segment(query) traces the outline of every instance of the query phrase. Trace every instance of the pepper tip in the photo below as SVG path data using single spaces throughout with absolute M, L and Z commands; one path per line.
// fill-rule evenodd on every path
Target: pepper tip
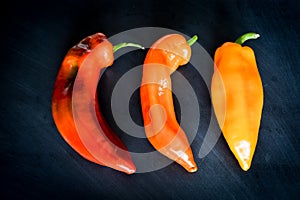
M 189 159 L 185 159 L 181 157 L 177 159 L 176 162 L 182 166 L 185 170 L 191 173 L 196 172 L 198 169 L 197 165 L 194 160 L 193 158 Z
M 128 161 L 126 163 L 126 161 L 122 164 L 117 164 L 115 168 L 116 170 L 121 171 L 127 174 L 132 174 L 136 172 L 136 168 L 134 164 L 132 162 Z

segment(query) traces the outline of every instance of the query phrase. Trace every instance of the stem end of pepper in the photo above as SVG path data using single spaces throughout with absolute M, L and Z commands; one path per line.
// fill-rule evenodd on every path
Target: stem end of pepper
M 187 43 L 190 47 L 191 46 L 198 40 L 198 36 L 196 35 L 195 34 L 192 38 L 187 41 Z
M 260 37 L 260 34 L 252 32 L 248 32 L 250 33 L 247 33 L 239 37 L 235 42 L 236 43 L 241 45 L 248 40 L 252 39 L 256 39 Z
M 125 43 L 120 43 L 114 46 L 113 47 L 113 52 L 115 52 L 122 48 L 127 47 L 135 47 L 141 49 L 145 49 L 144 47 L 138 44 L 134 43 L 129 43 L 123 42 Z

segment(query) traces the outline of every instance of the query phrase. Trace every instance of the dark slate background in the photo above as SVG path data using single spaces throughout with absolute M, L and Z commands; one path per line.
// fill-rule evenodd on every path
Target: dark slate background
M 0 199 L 78 199 L 82 198 L 97 199 L 253 199 L 261 198 L 276 199 L 299 199 L 300 183 L 299 135 L 300 101 L 299 85 L 300 77 L 299 47 L 300 15 L 299 3 L 295 0 L 265 1 L 259 0 L 255 1 L 223 0 L 148 1 L 130 0 L 126 1 L 82 0 L 62 0 L 58 1 L 8 1 L 6 6 L 1 6 L 1 25 L 0 122 L 0 151 L 1 155 L 0 172 L 1 178 Z M 242 172 L 222 136 L 211 153 L 201 160 L 197 157 L 209 120 L 209 116 L 203 117 L 196 138 L 192 144 L 199 170 L 191 175 L 174 163 L 167 167 L 151 173 L 128 175 L 86 161 L 68 146 L 57 131 L 51 115 L 51 100 L 52 88 L 63 57 L 69 48 L 86 36 L 98 32 L 102 32 L 110 36 L 129 29 L 146 26 L 163 27 L 173 29 L 191 36 L 195 34 L 199 35 L 199 43 L 213 56 L 215 49 L 226 41 L 232 41 L 245 32 L 254 31 L 261 34 L 262 38 L 246 43 L 254 49 L 265 92 L 265 101 L 258 144 L 251 169 L 247 172 Z M 127 136 L 114 123 L 109 106 L 111 90 L 108 86 L 113 86 L 121 75 L 135 65 L 142 64 L 145 52 L 137 51 L 119 58 L 100 80 L 100 88 L 106 98 L 99 105 L 104 108 L 104 114 L 109 123 L 131 151 L 140 152 L 153 150 L 146 140 Z M 192 67 L 178 69 L 198 91 L 207 91 L 197 93 L 202 110 L 210 110 L 208 91 L 201 83 L 201 77 L 192 75 L 193 71 Z M 132 97 L 130 107 L 133 118 L 138 124 L 142 122 L 140 111 L 139 96 L 138 90 Z M 178 115 L 180 109 L 176 102 L 175 108 Z

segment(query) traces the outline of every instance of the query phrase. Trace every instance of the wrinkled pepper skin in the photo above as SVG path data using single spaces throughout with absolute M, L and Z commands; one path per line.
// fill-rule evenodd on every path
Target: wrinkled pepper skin
M 171 75 L 180 65 L 184 65 L 188 63 L 191 56 L 191 49 L 183 36 L 176 34 L 171 34 L 161 38 L 152 45 L 148 52 L 144 61 L 142 81 L 140 92 L 142 111 L 146 135 L 149 141 L 155 149 L 167 157 L 175 161 L 183 167 L 189 172 L 193 172 L 197 171 L 197 166 L 194 160 L 192 151 L 187 138 L 184 132 L 177 122 L 174 109 L 171 86 Z
M 97 99 L 96 90 L 82 91 L 80 92 L 88 92 L 91 96 L 82 96 L 80 101 L 81 105 L 81 117 L 78 117 L 79 106 L 74 106 L 74 100 L 79 101 L 74 96 L 74 83 L 77 78 L 81 68 L 90 69 L 92 70 L 85 75 L 81 73 L 81 81 L 85 81 L 88 85 L 86 89 L 93 87 L 97 87 L 98 79 L 91 82 L 86 81 L 91 73 L 98 73 L 93 75 L 99 79 L 100 71 L 102 68 L 110 66 L 113 62 L 113 47 L 102 33 L 98 33 L 85 38 L 69 50 L 63 61 L 55 82 L 52 99 L 52 114 L 56 125 L 60 133 L 64 139 L 75 151 L 88 160 L 101 165 L 110 167 L 128 174 L 134 173 L 136 169 L 131 159 L 130 155 L 122 141 L 115 135 L 103 117 L 99 108 Z M 96 118 L 91 121 L 75 121 L 80 118 L 88 116 L 90 111 L 85 108 L 92 110 L 95 114 Z M 97 128 L 92 130 L 87 128 L 89 131 L 82 130 L 78 131 L 78 128 L 84 125 L 92 126 Z M 93 135 L 93 137 L 82 138 L 86 134 Z M 118 149 L 123 149 L 120 154 Z M 93 125 L 97 123 L 98 126 Z M 93 146 L 96 148 L 89 148 Z M 78 88 L 76 93 L 78 94 Z
M 239 44 L 230 42 L 226 42 L 216 50 L 214 58 L 215 64 L 214 74 L 212 78 L 211 91 L 213 107 L 219 124 L 225 138 L 231 150 L 238 161 L 242 169 L 246 172 L 250 167 L 257 143 L 263 105 L 263 88 L 254 53 L 250 47 L 243 47 Z

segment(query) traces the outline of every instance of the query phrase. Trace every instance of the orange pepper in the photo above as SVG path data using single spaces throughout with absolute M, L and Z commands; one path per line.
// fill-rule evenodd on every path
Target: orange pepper
M 132 46 L 141 47 L 131 43 L 122 43 L 113 47 L 111 43 L 107 40 L 105 35 L 101 33 L 97 33 L 87 37 L 69 50 L 63 61 L 55 82 L 52 99 L 52 114 L 56 125 L 60 133 L 64 139 L 75 151 L 88 160 L 98 164 L 110 167 L 128 174 L 134 173 L 136 169 L 132 162 L 131 157 L 125 146 L 119 138 L 114 133 L 105 120 L 99 108 L 97 99 L 96 90 L 101 69 L 112 65 L 114 59 L 113 52 L 125 46 Z M 75 82 L 81 81 L 82 90 L 78 91 L 74 91 Z M 78 128 L 80 128 L 81 135 L 79 134 Z M 91 117 L 92 113 L 96 114 Z
M 143 71 L 142 83 L 140 91 L 142 110 L 146 135 L 148 139 L 155 149 L 167 157 L 175 161 L 182 166 L 189 172 L 193 172 L 197 171 L 197 166 L 194 160 L 192 151 L 187 138 L 184 132 L 177 122 L 174 109 L 171 86 L 171 80 L 170 75 L 181 65 L 188 63 L 191 56 L 191 49 L 189 45 L 191 45 L 197 40 L 196 36 L 191 39 L 188 44 L 183 36 L 176 34 L 171 34 L 161 38 L 153 44 L 148 52 L 144 62 Z
M 231 150 L 238 161 L 242 169 L 246 172 L 250 167 L 257 143 L 263 105 L 263 88 L 254 53 L 250 47 L 244 47 L 240 46 L 248 39 L 255 39 L 259 37 L 259 35 L 255 33 L 248 33 L 238 38 L 235 43 L 227 42 L 216 50 L 214 60 L 216 65 L 212 79 L 211 90 L 213 107 L 220 127 L 227 142 Z

